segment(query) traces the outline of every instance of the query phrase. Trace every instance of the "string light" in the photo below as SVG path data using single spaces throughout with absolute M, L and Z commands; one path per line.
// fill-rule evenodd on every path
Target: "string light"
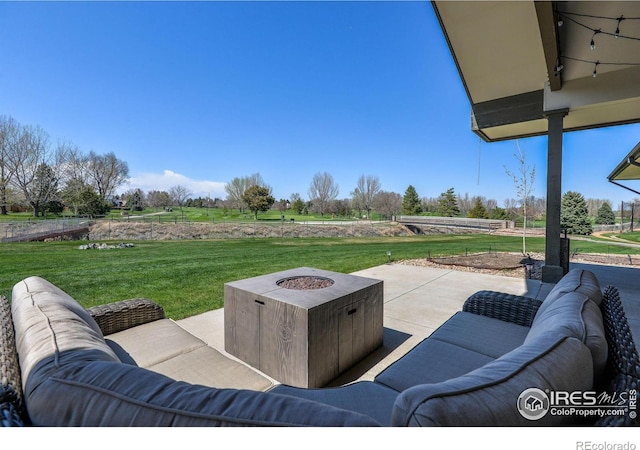
M 640 62 L 605 62 L 588 60 L 577 58 L 570 57 L 566 56 L 561 56 L 560 59 L 579 62 L 587 64 L 594 65 L 594 70 L 592 74 L 593 78 L 598 77 L 597 68 L 599 65 L 620 66 L 627 66 L 640 67 Z M 557 73 L 564 68 L 561 62 L 556 68 Z M 557 69 L 560 68 L 560 70 Z
M 640 17 L 626 17 L 622 15 L 615 17 L 610 17 L 593 15 L 559 11 L 555 10 L 557 17 L 557 23 L 558 27 L 564 26 L 566 20 L 575 24 L 592 32 L 590 43 L 591 50 L 596 50 L 596 41 L 595 37 L 600 34 L 605 35 L 612 36 L 616 39 L 624 39 L 640 41 L 640 37 L 621 35 L 620 27 L 622 22 L 626 20 L 640 20 Z M 602 65 L 619 66 L 631 66 L 640 67 L 640 62 L 609 62 L 597 60 L 589 60 L 569 57 L 567 56 L 560 56 L 555 67 L 555 71 L 556 77 L 564 68 L 563 62 L 569 60 L 593 65 L 592 77 L 597 79 L 598 73 L 598 66 Z M 610 21 L 615 22 L 616 26 L 614 33 L 606 31 L 602 28 L 594 28 L 585 24 L 574 18 L 580 17 Z
M 563 26 L 565 19 L 570 21 L 581 27 L 585 28 L 593 33 L 591 40 L 591 46 L 595 48 L 595 43 L 594 38 L 596 34 L 602 34 L 612 36 L 615 38 L 619 38 L 640 41 L 640 37 L 628 36 L 621 34 L 620 27 L 621 22 L 627 20 L 640 20 L 640 17 L 625 17 L 622 15 L 618 17 L 612 17 L 598 16 L 583 14 L 555 11 L 558 15 L 558 26 Z M 593 18 L 616 22 L 616 28 L 614 32 L 605 31 L 601 28 L 593 28 L 575 19 L 570 16 Z
M 592 51 L 593 50 L 596 48 L 594 38 L 597 34 L 601 33 L 601 29 L 596 29 L 598 30 L 594 30 L 590 43 L 590 47 Z
M 617 26 L 614 35 L 614 36 L 617 40 L 620 36 L 620 23 L 624 20 L 625 20 L 624 16 L 621 15 L 617 20 Z

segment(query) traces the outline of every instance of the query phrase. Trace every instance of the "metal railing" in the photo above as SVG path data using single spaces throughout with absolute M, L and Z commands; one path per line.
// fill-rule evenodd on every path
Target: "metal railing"
M 75 235 L 88 231 L 92 221 L 87 218 L 59 218 L 57 219 L 15 221 L 0 223 L 0 237 L 2 242 L 38 241 L 58 238 Z

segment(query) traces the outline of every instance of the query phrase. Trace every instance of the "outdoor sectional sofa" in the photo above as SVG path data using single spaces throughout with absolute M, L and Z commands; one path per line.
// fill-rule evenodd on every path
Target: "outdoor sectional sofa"
M 484 291 L 474 294 L 459 311 L 427 338 L 371 381 L 363 381 L 335 388 L 307 389 L 271 384 L 270 380 L 237 361 L 217 352 L 164 316 L 162 308 L 147 300 L 130 300 L 87 310 L 57 287 L 39 277 L 29 277 L 14 286 L 11 305 L 4 297 L 0 301 L 0 348 L 1 363 L 0 419 L 3 425 L 68 426 L 418 426 L 454 426 L 601 425 L 632 425 L 629 416 L 582 420 L 572 416 L 547 415 L 533 421 L 518 411 L 518 397 L 527 389 L 576 392 L 600 389 L 618 392 L 638 388 L 640 362 L 615 288 L 608 286 L 603 295 L 593 273 L 576 269 L 565 276 L 542 302 L 524 297 Z M 251 381 L 249 386 L 234 386 L 234 372 Z

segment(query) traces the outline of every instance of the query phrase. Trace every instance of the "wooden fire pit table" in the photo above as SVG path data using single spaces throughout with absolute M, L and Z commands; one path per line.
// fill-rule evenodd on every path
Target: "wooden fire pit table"
M 247 363 L 284 384 L 301 387 L 322 387 L 359 361 L 368 354 L 382 345 L 383 335 L 383 282 L 379 280 L 305 267 L 285 271 L 227 283 L 224 287 L 225 350 Z

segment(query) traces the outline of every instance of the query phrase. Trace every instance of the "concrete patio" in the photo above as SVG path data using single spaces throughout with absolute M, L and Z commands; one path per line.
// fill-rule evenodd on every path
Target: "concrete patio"
M 472 294 L 480 290 L 491 290 L 543 299 L 554 285 L 534 280 L 492 275 L 446 269 L 395 264 L 386 264 L 353 273 L 356 275 L 384 280 L 384 345 L 329 384 L 340 385 L 359 380 L 371 380 L 386 367 L 420 342 L 457 311 L 461 310 L 464 301 Z M 610 284 L 618 287 L 637 344 L 640 340 L 640 269 L 625 267 L 572 263 L 571 268 L 583 268 L 594 272 L 598 278 L 602 288 Z M 219 309 L 177 321 L 180 325 L 215 348 L 233 358 L 224 351 L 224 309 Z

